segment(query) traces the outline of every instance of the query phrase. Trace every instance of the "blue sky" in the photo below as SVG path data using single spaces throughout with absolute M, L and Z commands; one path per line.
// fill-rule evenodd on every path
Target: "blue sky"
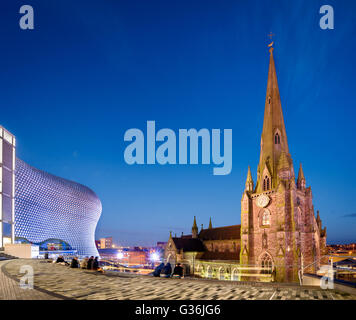
M 97 228 L 97 237 L 113 236 L 117 243 L 125 245 L 148 245 L 167 240 L 170 230 L 178 234 L 190 232 L 194 214 L 198 223 L 207 227 L 211 215 L 214 227 L 240 223 L 240 201 L 249 164 L 255 181 L 259 155 L 268 67 L 267 33 L 275 33 L 275 60 L 290 150 L 296 170 L 302 162 L 307 182 L 312 188 L 315 211 L 320 210 L 321 217 L 328 230 L 328 243 L 356 241 L 356 207 L 353 199 L 356 193 L 355 146 L 355 107 L 356 95 L 355 76 L 356 26 L 355 22 L 356 2 L 345 0 L 327 1 L 335 10 L 335 30 L 322 30 L 319 26 L 319 9 L 326 1 L 287 1 L 283 0 L 249 1 L 143 1 L 84 1 L 80 0 L 26 1 L 35 9 L 35 30 L 21 30 L 18 23 L 22 1 L 5 0 L 0 3 L 0 74 L 1 124 L 17 136 L 17 156 L 37 168 L 87 185 L 97 193 L 103 203 L 103 212 Z M 131 128 L 145 129 L 147 120 L 155 120 L 157 129 L 170 128 L 178 132 L 179 128 L 233 129 L 233 172 L 226 176 L 212 176 L 212 166 L 201 165 L 193 166 L 129 166 L 124 161 L 124 132 Z

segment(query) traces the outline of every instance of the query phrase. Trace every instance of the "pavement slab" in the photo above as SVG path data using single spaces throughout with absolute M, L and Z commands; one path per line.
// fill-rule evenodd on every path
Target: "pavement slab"
M 45 262 L 44 260 L 16 259 L 0 262 L 0 299 L 17 300 L 17 299 L 34 300 L 68 299 L 89 300 L 211 300 L 305 300 L 356 300 L 355 296 L 331 290 L 325 290 L 314 287 L 301 287 L 297 285 L 279 284 L 244 283 L 224 281 L 219 281 L 200 279 L 166 279 L 143 275 L 122 274 L 113 272 L 104 274 L 80 269 L 72 269 L 66 266 Z M 18 282 L 22 276 L 19 269 L 24 265 L 29 266 L 33 269 L 34 279 L 34 289 L 21 289 Z

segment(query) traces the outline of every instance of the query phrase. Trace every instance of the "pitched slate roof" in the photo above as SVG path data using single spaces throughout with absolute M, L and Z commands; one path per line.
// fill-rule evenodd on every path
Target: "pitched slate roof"
M 198 237 L 202 240 L 204 241 L 213 240 L 229 240 L 236 239 L 236 240 L 240 239 L 240 231 L 241 225 L 231 225 L 233 226 L 219 227 L 220 228 L 205 229 L 201 230 Z
M 201 260 L 226 260 L 237 261 L 241 260 L 239 258 L 240 251 L 236 252 L 217 252 L 207 251 L 198 259 Z
M 184 252 L 203 252 L 206 250 L 201 240 L 197 238 L 177 238 L 173 237 L 172 239 L 178 251 L 179 250 L 183 249 Z
M 350 265 L 354 267 L 356 267 L 356 259 L 351 258 L 347 258 L 347 259 L 342 260 L 334 263 L 334 266 Z

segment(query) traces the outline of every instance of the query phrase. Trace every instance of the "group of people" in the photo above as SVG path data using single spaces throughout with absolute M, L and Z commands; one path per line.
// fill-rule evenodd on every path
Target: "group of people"
M 92 270 L 103 272 L 103 271 L 99 266 L 99 264 L 98 257 L 91 256 L 90 258 L 86 257 L 80 262 L 78 258 L 77 257 L 73 257 L 71 262 L 69 265 L 69 263 L 65 261 L 63 256 L 59 256 L 56 261 L 56 263 L 58 263 L 71 266 L 69 267 L 72 268 L 79 268 L 83 269 Z
M 80 264 L 80 268 L 84 269 L 93 270 L 99 270 L 99 264 L 98 257 L 91 256 L 90 258 L 87 257 L 82 260 Z
M 172 268 L 170 263 L 168 262 L 165 266 L 164 263 L 162 263 L 156 267 L 153 273 L 153 276 L 158 277 L 162 277 L 167 278 L 171 277 L 176 278 L 182 278 L 183 276 L 183 268 L 180 263 L 177 263 L 172 274 Z

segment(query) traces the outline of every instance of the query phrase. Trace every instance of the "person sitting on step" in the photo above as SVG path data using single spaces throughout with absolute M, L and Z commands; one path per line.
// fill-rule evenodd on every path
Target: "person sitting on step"
M 171 264 L 168 262 L 164 267 L 161 272 L 160 277 L 168 278 L 171 277 L 172 269 Z
M 177 263 L 177 264 L 174 269 L 172 277 L 177 278 L 182 278 L 183 276 L 183 266 L 182 268 L 180 263 Z

